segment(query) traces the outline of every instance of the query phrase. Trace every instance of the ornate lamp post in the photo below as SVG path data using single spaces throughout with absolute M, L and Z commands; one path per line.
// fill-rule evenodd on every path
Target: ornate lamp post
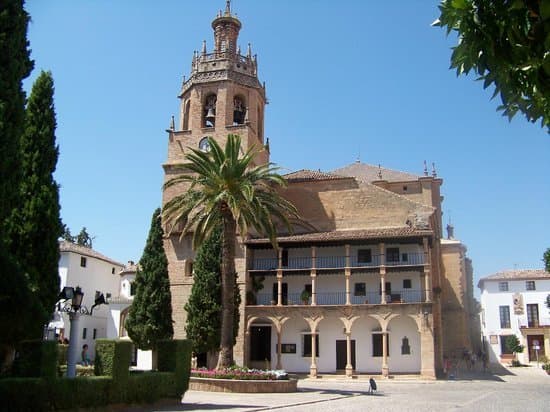
M 80 315 L 92 315 L 94 307 L 107 302 L 105 302 L 104 294 L 97 294 L 95 298 L 95 302 L 90 311 L 82 304 L 84 294 L 79 286 L 75 288 L 71 287 L 64 287 L 59 296 L 59 300 L 64 300 L 64 307 L 59 306 L 59 311 L 68 313 L 70 321 L 70 337 L 67 358 L 67 378 L 75 378 L 76 374 L 76 367 L 78 352 L 77 344 L 79 329 L 78 327 Z

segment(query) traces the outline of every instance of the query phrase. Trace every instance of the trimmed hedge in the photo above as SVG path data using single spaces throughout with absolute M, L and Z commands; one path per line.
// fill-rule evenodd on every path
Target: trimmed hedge
M 105 376 L 79 377 L 73 379 L 63 378 L 54 379 L 34 378 L 12 378 L 0 379 L 0 409 L 7 406 L 10 411 L 45 411 L 84 408 L 102 408 L 109 404 L 124 403 L 151 403 L 163 398 L 180 398 L 187 389 L 189 384 L 191 345 L 189 341 L 166 341 L 159 346 L 159 366 L 166 370 L 159 372 L 129 372 L 131 341 L 97 340 L 96 345 L 96 355 L 95 370 L 109 375 Z
M 16 357 L 12 369 L 13 375 L 17 377 L 42 377 L 52 379 L 57 376 L 57 365 L 58 353 L 57 342 L 53 341 L 33 340 L 21 341 L 16 349 Z
M 58 344 L 58 365 L 65 365 L 67 364 L 68 346 L 67 344 Z
M 125 385 L 128 378 L 129 368 L 131 360 L 131 355 L 132 341 L 120 340 L 98 339 L 96 342 L 96 352 L 94 368 L 95 374 L 99 376 L 112 376 L 117 383 Z
M 182 394 L 187 391 L 189 383 L 191 359 L 192 352 L 190 340 L 163 340 L 158 342 L 157 346 L 158 356 L 158 368 L 159 372 L 174 372 L 176 381 L 176 390 Z

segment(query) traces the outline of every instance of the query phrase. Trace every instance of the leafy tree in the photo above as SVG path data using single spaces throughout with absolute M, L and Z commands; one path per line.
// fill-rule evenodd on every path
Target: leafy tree
M 9 251 L 11 242 L 10 234 L 12 225 L 11 218 L 19 203 L 19 187 L 21 179 L 21 173 L 19 149 L 20 140 L 24 130 L 24 118 L 25 94 L 22 88 L 22 81 L 32 72 L 33 62 L 29 56 L 27 36 L 28 15 L 24 9 L 22 0 L 2 0 L 0 4 L 0 252 L 0 271 L 1 277 L 0 290 L 0 357 L 3 371 L 11 362 L 14 344 L 24 336 L 29 316 L 25 311 L 21 311 L 21 298 L 29 297 L 30 289 L 22 267 Z
M 550 294 L 548 295 L 547 296 L 546 301 L 546 305 L 549 310 L 550 308 Z
M 67 225 L 63 223 L 62 226 L 62 231 L 61 238 L 66 241 L 70 242 L 75 243 L 75 236 L 72 235 L 70 229 Z
M 32 323 L 27 329 L 29 338 L 38 338 L 42 337 L 43 327 L 51 317 L 59 291 L 59 275 L 58 271 L 59 253 L 58 239 L 62 232 L 59 201 L 58 186 L 53 177 L 58 157 L 58 149 L 55 136 L 56 120 L 53 97 L 54 93 L 53 79 L 50 72 L 41 72 L 34 84 L 27 106 L 25 119 L 26 127 L 21 140 L 21 160 L 22 178 L 20 186 L 20 206 L 12 216 L 12 253 L 19 261 L 26 274 L 26 278 L 33 293 L 33 298 L 38 300 L 37 304 L 38 312 L 32 316 Z
M 439 7 L 441 15 L 434 25 L 447 28 L 447 34 L 455 30 L 459 37 L 458 45 L 453 48 L 450 67 L 456 69 L 457 75 L 467 74 L 472 70 L 483 82 L 483 87 L 495 86 L 493 98 L 499 93 L 503 104 L 497 108 L 510 119 L 520 110 L 530 122 L 541 121 L 541 126 L 550 128 L 550 58 L 548 54 L 550 47 L 550 2 L 543 0 L 443 0 Z
M 168 273 L 168 264 L 163 245 L 163 232 L 160 219 L 160 207 L 154 212 L 146 245 L 137 270 L 135 281 L 136 293 L 125 325 L 129 336 L 139 349 L 146 350 L 156 349 L 156 345 L 159 340 L 172 338 L 173 334 L 173 325 L 171 309 L 171 297 Z
M 298 217 L 296 208 L 277 192 L 277 187 L 287 184 L 271 163 L 254 166 L 253 161 L 258 151 L 254 146 L 241 156 L 241 138 L 236 135 L 228 135 L 225 150 L 213 139 L 209 137 L 210 150 L 206 152 L 192 149 L 186 156 L 188 162 L 176 166 L 182 173 L 166 182 L 165 189 L 180 184 L 189 184 L 189 189 L 166 203 L 163 213 L 167 223 L 173 227 L 183 223 L 182 236 L 193 229 L 193 245 L 195 249 L 207 238 L 218 225 L 222 225 L 222 263 L 221 267 L 222 295 L 222 322 L 220 342 L 220 351 L 217 368 L 224 368 L 233 365 L 234 317 L 235 246 L 237 241 L 237 230 L 243 238 L 247 233 L 250 226 L 260 233 L 267 235 L 276 249 L 276 222 L 284 223 L 290 231 L 289 217 Z
M 88 248 L 92 248 L 93 244 L 93 240 L 94 238 L 90 236 L 91 235 L 87 232 L 86 227 L 83 227 L 79 233 L 79 234 L 74 237 L 76 245 L 77 244 Z
M 550 248 L 549 248 L 544 252 L 543 256 L 543 260 L 545 265 L 545 270 L 549 272 L 550 272 Z
M 516 335 L 511 335 L 506 338 L 505 343 L 506 348 L 510 351 L 515 355 L 515 354 L 523 352 L 525 348 L 524 345 L 521 345 L 519 340 Z
M 187 314 L 186 335 L 193 343 L 192 350 L 196 353 L 204 353 L 216 351 L 220 348 L 221 308 L 221 248 L 222 244 L 221 233 L 221 228 L 216 228 L 209 237 L 199 247 L 193 269 L 194 281 L 189 299 L 185 306 Z M 234 336 L 233 345 L 235 344 L 239 326 L 239 318 L 240 294 L 237 284 L 237 277 L 235 277 L 235 285 Z

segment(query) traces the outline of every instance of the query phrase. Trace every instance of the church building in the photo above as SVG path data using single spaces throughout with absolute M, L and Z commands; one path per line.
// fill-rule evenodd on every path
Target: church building
M 444 355 L 451 356 L 470 350 L 477 351 L 479 337 L 472 325 L 476 317 L 473 301 L 472 266 L 463 243 L 454 239 L 451 226 L 447 238 L 443 239 L 441 179 L 433 168 L 416 175 L 357 162 L 330 172 L 302 170 L 284 175 L 289 185 L 281 191 L 297 208 L 308 227 L 296 227 L 294 233 L 280 233 L 278 239 L 279 251 L 275 252 L 268 239 L 250 235 L 237 243 L 235 262 L 242 299 L 240 310 L 240 327 L 234 352 L 237 364 L 263 368 L 267 367 L 315 376 L 322 373 L 363 374 L 416 374 L 433 379 L 442 368 Z M 168 132 L 168 157 L 164 164 L 165 182 L 176 175 L 176 164 L 183 162 L 190 149 L 208 150 L 206 137 L 213 137 L 224 147 L 228 134 L 240 135 L 244 151 L 253 145 L 266 148 L 253 160 L 256 165 L 269 162 L 269 142 L 264 139 L 264 110 L 266 102 L 266 87 L 258 78 L 257 60 L 249 45 L 243 54 L 237 40 L 242 22 L 233 14 L 229 2 L 213 21 L 214 49 L 208 52 L 205 42 L 201 51 L 193 54 L 190 77 L 184 80 L 179 96 L 181 103 L 178 123 L 173 121 Z M 165 248 L 169 263 L 175 338 L 185 338 L 186 315 L 184 308 L 193 286 L 193 265 L 192 234 L 187 234 L 180 242 L 178 228 L 165 238 Z M 172 186 L 163 191 L 163 205 L 183 190 L 186 186 Z

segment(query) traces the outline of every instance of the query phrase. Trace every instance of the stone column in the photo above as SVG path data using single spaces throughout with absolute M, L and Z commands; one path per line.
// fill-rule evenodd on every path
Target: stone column
M 423 325 L 419 328 L 420 334 L 421 371 L 421 377 L 426 378 L 435 379 L 435 356 L 433 328 L 433 316 L 427 312 L 418 315 L 420 322 L 417 322 Z
M 248 363 L 250 360 L 250 332 L 248 327 L 247 326 L 245 333 L 245 337 L 244 341 L 245 345 L 244 350 L 244 360 L 243 364 L 248 367 Z
M 428 240 L 427 236 L 423 238 L 424 262 L 424 270 L 425 280 L 424 278 L 425 284 L 425 301 L 430 303 L 431 299 L 431 273 L 430 266 L 431 268 L 430 253 Z
M 277 306 L 282 306 L 282 279 L 283 275 L 282 268 L 282 248 L 278 248 L 278 263 L 277 276 L 276 274 L 277 280 Z
M 317 304 L 316 301 L 316 271 L 317 270 L 313 269 L 311 271 L 310 277 L 311 276 L 312 293 L 311 298 L 311 305 L 314 306 Z
M 346 268 L 345 271 L 345 282 L 346 292 L 345 297 L 346 295 L 346 300 L 345 304 L 348 305 L 352 304 L 351 303 L 351 299 L 350 294 L 351 294 L 350 287 L 350 283 L 351 273 L 349 268 Z
M 347 377 L 352 377 L 353 371 L 351 347 L 351 333 L 350 331 L 346 331 L 346 363 L 345 372 Z
M 311 250 L 312 258 L 312 267 L 310 275 L 311 277 L 312 292 L 311 297 L 311 305 L 314 306 L 316 305 L 316 254 L 317 250 L 316 246 L 312 246 Z
M 315 340 L 317 333 L 313 331 L 312 330 L 311 337 L 311 346 L 312 350 L 311 357 L 310 373 L 310 377 L 314 378 L 317 377 L 317 373 L 316 354 L 316 338 Z
M 389 376 L 389 369 L 387 361 L 388 354 L 387 353 L 387 332 L 383 330 L 382 337 L 382 347 L 383 345 L 382 352 L 382 356 L 383 354 L 382 361 L 382 374 L 385 378 Z
M 385 279 L 386 271 L 385 265 L 386 261 L 385 256 L 385 246 L 384 242 L 380 242 L 379 245 L 380 272 L 381 292 L 381 304 L 385 304 L 387 303 L 386 298 Z
M 282 347 L 282 334 L 281 327 L 277 327 L 277 360 L 276 369 L 282 369 L 282 361 L 281 357 Z

